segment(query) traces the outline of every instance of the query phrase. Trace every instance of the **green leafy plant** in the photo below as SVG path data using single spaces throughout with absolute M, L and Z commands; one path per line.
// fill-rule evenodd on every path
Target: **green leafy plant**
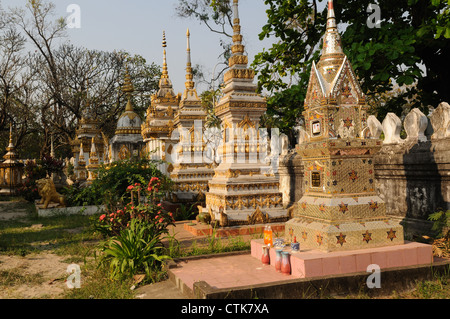
M 103 200 L 101 191 L 95 185 L 91 185 L 86 187 L 81 187 L 72 185 L 72 186 L 65 187 L 60 191 L 65 197 L 67 205 L 72 207 L 75 206 L 86 206 L 101 205 L 103 204 Z
M 450 235 L 449 228 L 450 230 L 450 210 L 446 211 L 442 210 L 434 213 L 429 216 L 429 220 L 434 222 L 432 229 L 432 230 L 437 232 L 437 236 L 440 237 L 449 237 Z
M 191 205 L 190 206 L 181 204 L 179 208 L 178 207 L 175 216 L 175 220 L 178 221 L 183 221 L 192 220 L 195 214 L 196 214 L 195 207 L 196 203 L 195 203 Z
M 105 245 L 104 253 L 101 260 L 100 265 L 108 264 L 111 272 L 110 279 L 119 279 L 128 278 L 140 273 L 145 273 L 148 279 L 154 281 L 155 273 L 161 269 L 163 261 L 170 258 L 169 256 L 158 254 L 164 247 L 161 242 L 160 231 L 155 229 L 155 225 L 138 219 L 133 219 L 130 223 L 129 227 L 121 231 L 119 235 L 110 238 Z
M 130 202 L 123 207 L 113 212 L 101 215 L 98 221 L 94 223 L 94 228 L 106 237 L 119 235 L 121 231 L 129 227 L 130 221 L 137 218 L 150 224 L 154 225 L 155 229 L 161 234 L 166 233 L 169 225 L 173 224 L 174 220 L 172 213 L 165 210 L 161 202 L 161 198 L 165 195 L 161 190 L 162 182 L 158 177 L 152 177 L 146 187 L 142 187 L 141 183 L 136 183 L 127 187 L 127 191 Z
M 93 182 L 91 187 L 97 190 L 100 197 L 102 198 L 103 204 L 107 206 L 106 210 L 110 213 L 116 212 L 124 207 L 125 204 L 130 202 L 131 198 L 131 192 L 127 191 L 129 186 L 137 183 L 143 185 L 153 178 L 159 178 L 160 182 L 159 188 L 156 189 L 161 196 L 164 196 L 170 192 L 172 183 L 171 180 L 160 171 L 157 166 L 159 162 L 146 159 L 129 159 L 115 162 L 109 165 L 102 165 L 99 169 L 97 179 Z

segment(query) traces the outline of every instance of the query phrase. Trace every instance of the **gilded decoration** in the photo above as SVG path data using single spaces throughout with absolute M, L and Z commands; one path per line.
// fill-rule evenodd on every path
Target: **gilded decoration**
M 403 228 L 399 223 L 387 217 L 386 205 L 376 192 L 373 157 L 380 149 L 382 145 L 380 140 L 375 138 L 365 138 L 364 131 L 367 127 L 368 107 L 366 100 L 349 61 L 343 52 L 334 14 L 333 1 L 329 0 L 327 26 L 322 54 L 318 64 L 313 63 L 304 108 L 305 128 L 306 132 L 304 142 L 297 147 L 297 152 L 302 156 L 304 167 L 304 195 L 296 207 L 294 218 L 286 223 L 286 228 L 290 230 L 287 239 L 293 236 L 303 239 L 303 247 L 328 251 L 338 251 L 398 245 L 403 243 Z

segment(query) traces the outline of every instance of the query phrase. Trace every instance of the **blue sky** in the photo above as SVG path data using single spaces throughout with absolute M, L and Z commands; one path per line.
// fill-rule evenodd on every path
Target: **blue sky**
M 168 47 L 167 51 L 169 73 L 176 92 L 184 91 L 186 56 L 186 29 L 190 28 L 191 38 L 192 64 L 203 64 L 205 73 L 211 76 L 214 67 L 218 61 L 217 57 L 222 52 L 219 44 L 220 36 L 209 31 L 206 26 L 200 24 L 197 20 L 177 18 L 175 10 L 178 0 L 167 0 L 161 1 L 147 0 L 52 0 L 56 5 L 56 14 L 60 17 L 66 17 L 69 13 L 65 12 L 70 4 L 77 4 L 81 9 L 81 29 L 68 29 L 68 39 L 75 45 L 87 48 L 107 51 L 120 50 L 126 50 L 133 54 L 138 54 L 144 57 L 148 63 L 154 62 L 162 65 L 162 33 L 165 29 Z M 271 40 L 260 41 L 258 35 L 267 20 L 266 7 L 263 0 L 240 0 L 240 17 L 245 44 L 251 63 L 254 56 L 264 48 L 270 48 Z M 6 9 L 10 6 L 24 6 L 27 0 L 0 0 L 3 8 Z M 200 93 L 203 87 L 198 87 Z

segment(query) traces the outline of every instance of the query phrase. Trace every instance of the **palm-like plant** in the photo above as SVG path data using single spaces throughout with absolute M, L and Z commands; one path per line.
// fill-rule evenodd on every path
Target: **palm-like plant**
M 145 272 L 147 278 L 154 281 L 156 273 L 161 270 L 162 262 L 171 258 L 168 256 L 162 255 L 158 252 L 164 248 L 161 241 L 161 236 L 162 232 L 158 230 L 151 224 L 141 221 L 138 219 L 133 219 L 130 223 L 129 228 L 122 230 L 118 236 L 112 237 L 105 243 L 102 259 L 99 265 L 109 265 L 111 272 L 111 279 L 119 279 L 133 276 L 139 273 Z

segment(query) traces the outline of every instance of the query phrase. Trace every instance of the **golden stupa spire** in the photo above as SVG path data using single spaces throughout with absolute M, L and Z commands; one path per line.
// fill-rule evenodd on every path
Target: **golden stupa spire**
M 134 87 L 131 81 L 131 77 L 129 73 L 128 64 L 126 64 L 126 70 L 124 84 L 122 88 L 122 91 L 127 94 L 128 98 L 128 100 L 125 111 L 133 112 L 133 107 L 131 101 L 131 95 L 134 91 Z
M 241 34 L 241 30 L 239 14 L 238 0 L 233 0 L 233 13 L 234 17 L 233 22 L 233 29 L 234 33 L 232 38 L 233 40 L 233 44 L 232 51 L 233 55 L 243 55 L 244 53 L 244 47 L 242 43 L 243 38 Z
M 193 81 L 193 77 L 191 59 L 190 40 L 190 32 L 188 28 L 187 31 L 187 35 L 186 33 L 187 39 L 187 57 L 186 76 L 186 81 L 185 86 L 187 90 L 191 90 L 195 88 L 194 87 L 195 83 Z
M 9 144 L 8 148 L 14 148 L 14 145 L 12 139 L 12 123 L 10 123 L 10 131 L 9 140 Z
M 341 43 L 341 38 L 337 28 L 337 24 L 335 14 L 333 0 L 328 0 L 328 7 L 327 24 L 323 47 L 322 56 L 333 55 L 343 55 L 343 51 Z
M 163 67 L 162 74 L 161 78 L 167 79 L 168 77 L 168 70 L 167 61 L 166 50 L 167 44 L 166 40 L 165 31 L 163 31 L 163 40 L 162 44 L 163 50 Z
M 243 43 L 243 37 L 241 34 L 241 28 L 239 14 L 239 0 L 233 0 L 233 31 L 234 33 L 232 38 L 233 44 L 231 48 L 232 52 L 232 55 L 229 60 L 229 64 L 230 70 L 226 73 L 224 77 L 224 81 L 227 82 L 232 79 L 235 80 L 244 79 L 249 80 L 253 80 L 255 75 L 254 71 L 248 68 L 248 57 L 245 53 L 245 46 L 241 43 Z

